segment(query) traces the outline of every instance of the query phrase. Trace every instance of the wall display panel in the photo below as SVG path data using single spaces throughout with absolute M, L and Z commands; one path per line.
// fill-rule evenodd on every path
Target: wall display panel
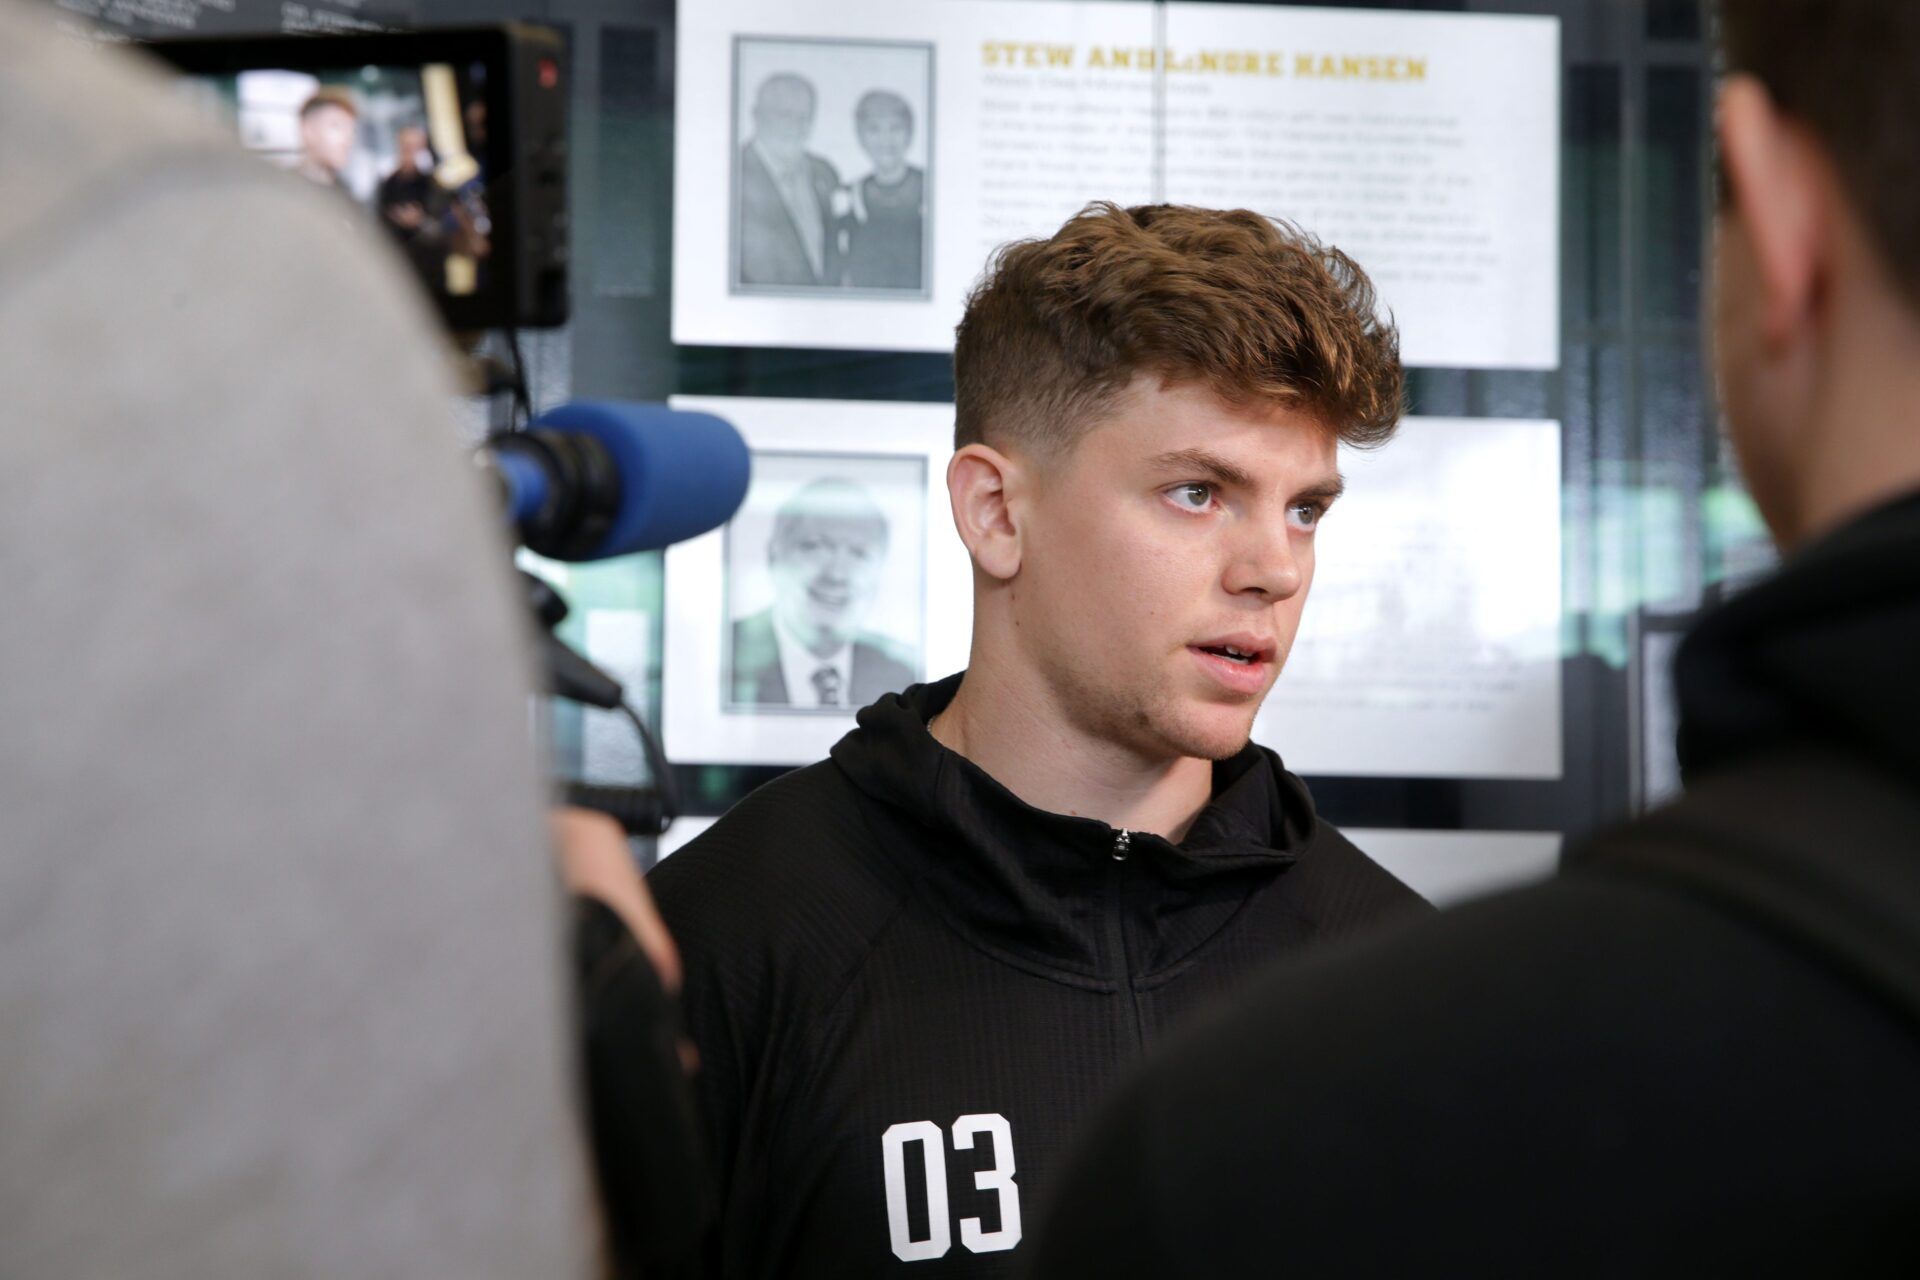
M 1560 426 L 1549 420 L 1413 418 L 1406 420 L 1392 443 L 1374 452 L 1342 451 L 1347 489 L 1315 536 L 1315 576 L 1294 650 L 1256 722 L 1255 738 L 1279 751 L 1290 769 L 1302 774 L 1389 777 L 1553 779 L 1562 773 Z
M 951 405 L 679 396 L 674 406 L 717 413 L 739 428 L 753 452 L 753 479 L 743 508 L 725 528 L 670 548 L 666 555 L 666 626 L 662 692 L 666 750 L 679 762 L 794 765 L 818 760 L 853 723 L 853 712 L 885 693 L 955 672 L 966 664 L 971 625 L 971 570 L 950 517 L 943 472 L 953 444 Z
M 1551 369 L 1559 362 L 1559 21 L 1549 18 L 1215 5 L 924 0 L 920 3 L 730 0 L 683 9 L 678 30 L 673 336 L 677 343 L 949 351 L 966 292 L 998 244 L 1051 231 L 1089 200 L 1167 200 L 1252 209 L 1292 220 L 1352 254 L 1369 270 L 1401 329 L 1410 365 Z
M 1563 837 L 1554 832 L 1428 831 L 1348 828 L 1343 833 L 1368 855 L 1437 906 L 1447 907 L 1490 894 L 1518 888 L 1552 877 L 1558 867 Z

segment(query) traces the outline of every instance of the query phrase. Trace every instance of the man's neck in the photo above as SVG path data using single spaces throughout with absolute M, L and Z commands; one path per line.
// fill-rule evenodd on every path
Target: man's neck
M 1029 805 L 1049 812 L 1098 819 L 1113 827 L 1158 834 L 1177 842 L 1212 797 L 1212 763 L 1196 757 L 1147 758 L 1125 745 L 1095 737 L 1073 723 L 1037 678 L 1009 678 L 991 665 L 977 662 L 969 669 L 955 698 L 928 726 L 938 742 L 974 763 Z
M 1785 540 L 1789 548 L 1814 540 L 1879 506 L 1920 489 L 1920 322 L 1904 301 L 1887 294 L 1861 307 L 1850 323 L 1828 343 L 1828 377 L 1814 417 L 1803 434 L 1803 456 L 1794 526 Z

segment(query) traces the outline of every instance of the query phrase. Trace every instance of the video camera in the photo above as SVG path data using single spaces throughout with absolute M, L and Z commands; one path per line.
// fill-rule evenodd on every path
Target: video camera
M 564 325 L 568 316 L 567 150 L 562 49 L 556 34 L 533 26 L 508 25 L 397 34 L 156 40 L 143 47 L 183 75 L 182 87 L 233 128 L 243 146 L 308 179 L 391 236 L 453 333 L 503 329 L 515 363 L 509 375 L 487 377 L 489 395 L 512 393 L 514 410 L 477 454 L 496 482 L 506 517 L 526 548 L 551 560 L 587 561 L 657 549 L 713 529 L 728 520 L 744 498 L 751 468 L 747 447 L 733 428 L 714 416 L 642 404 L 575 401 L 534 418 L 513 330 Z M 567 801 L 611 814 L 635 835 L 659 835 L 679 812 L 671 766 L 620 684 L 554 635 L 569 606 L 545 581 L 523 571 L 529 604 L 540 625 L 545 678 L 552 695 L 627 715 L 640 738 L 653 782 L 650 787 L 564 785 Z
M 232 123 L 243 146 L 340 194 L 344 205 L 377 222 L 397 241 L 452 331 L 555 327 L 568 320 L 567 150 L 561 44 L 556 34 L 533 26 L 504 26 L 369 35 L 240 37 L 152 41 L 143 48 L 188 77 L 186 85 Z

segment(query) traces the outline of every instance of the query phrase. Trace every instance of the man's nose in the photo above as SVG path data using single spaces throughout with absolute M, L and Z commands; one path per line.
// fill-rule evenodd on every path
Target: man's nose
M 1286 600 L 1300 591 L 1305 581 L 1305 574 L 1295 537 L 1283 513 L 1247 519 L 1232 532 L 1223 585 L 1230 594 L 1256 596 L 1272 601 Z

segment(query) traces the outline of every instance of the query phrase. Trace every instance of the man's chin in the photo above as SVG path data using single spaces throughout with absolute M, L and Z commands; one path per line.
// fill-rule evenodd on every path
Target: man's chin
M 1210 707 L 1178 718 L 1178 722 L 1161 726 L 1161 736 L 1183 756 L 1218 761 L 1229 759 L 1244 751 L 1251 740 L 1252 713 Z

